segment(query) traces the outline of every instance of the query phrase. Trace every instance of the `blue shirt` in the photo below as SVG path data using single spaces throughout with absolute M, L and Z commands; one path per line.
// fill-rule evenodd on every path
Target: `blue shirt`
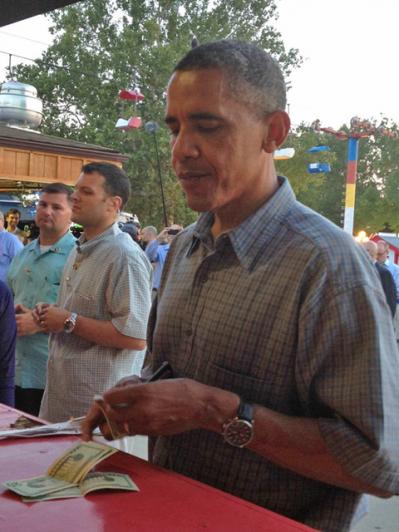
M 15 357 L 16 327 L 12 295 L 8 287 L 0 280 L 0 402 L 14 407 L 14 387 Z
M 160 285 L 161 277 L 163 268 L 170 245 L 168 244 L 160 244 L 156 239 L 148 244 L 145 250 L 146 255 L 150 261 L 154 265 L 153 284 L 152 288 L 158 290 Z
M 7 283 L 7 273 L 11 262 L 15 255 L 23 249 L 23 245 L 18 237 L 4 230 L 0 230 L 0 280 Z
M 70 251 L 74 248 L 76 240 L 69 231 L 42 254 L 38 238 L 24 248 L 22 252 L 15 257 L 11 264 L 8 275 L 10 288 L 14 294 L 14 304 L 22 304 L 30 309 L 34 307 L 37 302 L 43 302 L 52 304 L 56 303 L 63 269 Z M 47 361 L 48 357 L 48 334 L 44 333 L 35 333 L 37 334 L 18 337 L 16 352 L 16 384 L 23 388 L 29 388 L 44 389 L 45 385 Z

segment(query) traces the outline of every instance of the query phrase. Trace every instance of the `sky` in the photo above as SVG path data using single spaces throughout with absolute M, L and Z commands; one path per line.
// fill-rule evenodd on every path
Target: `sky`
M 301 122 L 309 123 L 318 118 L 323 126 L 338 128 L 355 116 L 378 119 L 385 116 L 399 123 L 399 76 L 397 70 L 399 0 L 276 0 L 280 15 L 274 26 L 281 32 L 286 47 L 298 48 L 304 60 L 303 65 L 293 73 L 290 79 L 292 87 L 288 93 L 289 111 L 293 125 L 297 125 Z M 0 28 L 0 51 L 17 54 L 31 58 L 39 57 L 51 41 L 47 20 L 43 15 Z M 5 81 L 5 69 L 9 60 L 9 56 L 0 52 L 0 83 Z M 21 60 L 13 58 L 13 63 Z

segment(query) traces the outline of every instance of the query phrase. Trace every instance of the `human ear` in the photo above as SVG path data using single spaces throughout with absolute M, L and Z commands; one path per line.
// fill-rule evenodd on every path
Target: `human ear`
M 110 205 L 113 207 L 111 208 L 117 212 L 120 212 L 122 207 L 122 198 L 119 196 L 110 196 L 108 199 L 110 200 Z
M 263 149 L 268 153 L 272 153 L 280 147 L 284 142 L 288 134 L 290 127 L 290 119 L 288 115 L 285 111 L 278 110 L 272 113 L 265 118 L 266 125 L 265 136 L 263 144 Z

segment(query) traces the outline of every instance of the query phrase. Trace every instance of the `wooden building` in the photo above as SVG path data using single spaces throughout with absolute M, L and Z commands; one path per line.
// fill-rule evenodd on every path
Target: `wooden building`
M 127 157 L 112 149 L 47 135 L 41 134 L 31 130 L 5 126 L 0 126 L 0 192 L 38 190 L 44 183 L 61 182 L 70 185 L 74 185 L 83 165 L 92 161 L 109 162 L 121 166 Z

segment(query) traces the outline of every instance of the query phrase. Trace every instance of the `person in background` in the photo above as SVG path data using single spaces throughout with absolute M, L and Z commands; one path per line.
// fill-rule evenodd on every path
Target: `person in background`
M 174 224 L 169 227 L 165 228 L 157 235 L 156 239 L 151 240 L 144 250 L 153 267 L 154 271 L 152 289 L 152 299 L 154 299 L 159 288 L 161 279 L 162 272 L 171 243 L 173 239 L 183 228 L 181 225 Z
M 157 229 L 153 226 L 145 226 L 140 232 L 140 238 L 141 244 L 144 250 L 145 250 L 148 245 L 157 238 Z
M 394 317 L 396 310 L 396 286 L 392 275 L 385 265 L 378 262 L 377 257 L 378 248 L 376 242 L 369 240 L 361 243 L 362 247 L 366 250 L 376 268 L 379 275 L 380 279 L 385 295 L 387 303 L 391 311 L 392 317 Z
M 126 233 L 129 234 L 133 241 L 140 245 L 139 232 L 139 230 L 136 224 L 133 221 L 129 221 L 124 223 L 119 224 L 121 231 Z
M 49 358 L 46 385 L 39 416 L 53 423 L 84 415 L 95 394 L 100 394 L 130 372 L 140 373 L 145 353 L 147 324 L 151 301 L 151 266 L 144 253 L 129 236 L 120 230 L 117 221 L 123 206 L 127 201 L 130 193 L 130 182 L 123 170 L 113 164 L 92 162 L 83 166 L 72 196 L 72 220 L 82 225 L 84 230 L 66 264 L 56 305 L 36 305 L 36 314 L 43 331 L 51 333 L 49 341 Z
M 386 267 L 390 272 L 394 280 L 396 287 L 396 310 L 394 318 L 394 325 L 396 333 L 396 339 L 399 344 L 399 266 L 395 264 L 389 260 L 389 244 L 383 240 L 379 240 L 377 243 L 377 258 L 378 262 Z
M 13 208 L 8 210 L 5 216 L 6 224 L 7 222 L 7 226 L 6 228 L 7 232 L 17 235 L 18 235 L 22 232 L 21 231 L 18 227 L 19 222 L 20 220 L 21 214 L 19 210 L 15 208 Z
M 23 249 L 23 245 L 19 238 L 13 234 L 9 232 L 4 229 L 4 215 L 0 210 L 0 280 L 7 283 L 7 278 L 8 270 L 10 266 L 12 259 Z
M 25 245 L 28 241 L 29 235 L 25 230 L 21 230 L 18 226 L 19 222 L 20 222 L 21 214 L 19 210 L 15 208 L 7 210 L 5 217 L 7 224 L 6 231 L 14 235 Z
M 9 285 L 14 295 L 14 299 L 18 334 L 16 353 L 16 391 L 15 402 L 18 409 L 36 416 L 38 415 L 45 386 L 48 355 L 48 335 L 34 320 L 32 311 L 37 303 L 42 302 L 54 304 L 57 300 L 63 269 L 70 252 L 75 246 L 76 240 L 69 230 L 71 222 L 71 189 L 62 183 L 53 183 L 45 186 L 40 192 L 34 221 L 40 232 L 39 237 L 28 245 L 13 259 L 8 273 Z
M 358 515 L 362 492 L 387 497 L 399 493 L 399 361 L 391 318 L 375 269 L 348 233 L 297 201 L 288 180 L 276 173 L 272 154 L 285 142 L 290 127 L 283 74 L 273 58 L 255 45 L 227 40 L 194 47 L 177 65 L 167 87 L 166 123 L 169 128 L 173 167 L 191 209 L 201 213 L 196 223 L 184 229 L 173 241 L 164 268 L 160 289 L 152 307 L 148 330 L 148 367 L 142 377 L 169 361 L 174 378 L 145 383 L 134 379 L 103 393 L 106 415 L 130 434 L 151 435 L 150 461 L 295 519 L 324 532 L 347 532 Z M 103 412 L 94 402 L 83 424 L 83 438 L 88 440 L 94 427 L 99 425 L 105 435 L 110 436 Z
M 16 324 L 15 319 L 12 295 L 6 284 L 0 280 L 0 402 L 9 406 L 14 406 L 14 385 L 15 363 Z

